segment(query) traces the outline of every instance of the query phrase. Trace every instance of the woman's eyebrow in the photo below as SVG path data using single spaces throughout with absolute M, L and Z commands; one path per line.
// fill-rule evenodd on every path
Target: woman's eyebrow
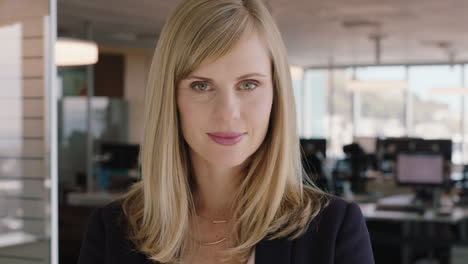
M 247 78 L 256 76 L 263 77 L 267 77 L 267 75 L 262 73 L 247 73 L 249 74 L 245 74 L 238 77 L 237 80 L 239 80 Z M 189 80 L 187 79 L 199 79 L 211 82 L 213 82 L 213 79 L 206 77 L 199 76 L 193 75 L 191 75 L 183 79 Z
M 237 80 L 239 80 L 251 77 L 258 76 L 263 77 L 267 77 L 267 75 L 266 74 L 258 73 L 249 73 L 238 77 Z

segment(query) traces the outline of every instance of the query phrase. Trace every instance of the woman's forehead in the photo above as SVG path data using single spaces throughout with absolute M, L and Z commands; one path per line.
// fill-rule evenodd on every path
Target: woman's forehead
M 211 75 L 217 75 L 221 74 L 226 75 L 241 76 L 250 73 L 256 73 L 268 76 L 271 75 L 271 61 L 267 47 L 261 37 L 256 33 L 250 33 L 252 34 L 245 35 L 225 54 L 217 58 L 207 59 L 198 66 L 194 70 L 190 75 L 200 75 L 204 76 Z

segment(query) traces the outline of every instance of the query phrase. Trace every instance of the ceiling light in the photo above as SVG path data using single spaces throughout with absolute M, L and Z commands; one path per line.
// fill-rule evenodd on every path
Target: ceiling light
M 348 91 L 359 92 L 373 92 L 387 90 L 404 90 L 408 88 L 408 83 L 405 81 L 367 81 L 353 80 L 349 80 L 346 87 Z
M 436 95 L 468 95 L 468 90 L 467 88 L 457 87 L 448 87 L 446 88 L 434 88 L 430 90 L 430 93 Z
M 98 48 L 95 42 L 81 40 L 68 38 L 60 38 L 56 40 L 55 51 L 55 61 L 57 66 L 74 66 L 89 65 L 97 63 L 98 59 Z
M 301 80 L 303 79 L 304 71 L 302 67 L 290 65 L 290 69 L 292 80 Z

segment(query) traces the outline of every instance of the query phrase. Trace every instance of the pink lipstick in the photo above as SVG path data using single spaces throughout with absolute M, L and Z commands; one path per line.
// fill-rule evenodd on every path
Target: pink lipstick
M 222 145 L 229 146 L 234 145 L 241 141 L 244 136 L 247 133 L 227 132 L 217 132 L 213 133 L 207 133 L 215 142 Z

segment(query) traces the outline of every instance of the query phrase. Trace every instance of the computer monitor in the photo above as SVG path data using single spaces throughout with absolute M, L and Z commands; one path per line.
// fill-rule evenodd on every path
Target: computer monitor
M 301 153 L 311 153 L 315 154 L 320 153 L 320 154 L 324 159 L 326 156 L 326 149 L 327 143 L 326 139 L 313 138 L 307 139 L 302 138 L 300 141 L 301 148 Z
M 451 139 L 433 139 L 429 140 L 425 139 L 426 140 L 421 140 L 416 143 L 416 147 L 415 151 L 419 152 L 434 153 L 443 155 L 445 161 L 450 162 L 451 162 L 452 156 L 452 148 L 453 144 Z
M 99 154 L 101 157 L 99 163 L 100 167 L 102 168 L 118 170 L 121 169 L 138 169 L 139 145 L 133 144 L 120 143 L 108 142 L 102 142 L 99 146 Z
M 377 154 L 380 161 L 385 160 L 396 161 L 397 157 L 400 153 L 410 152 L 415 151 L 417 146 L 418 142 L 422 140 L 421 138 L 399 137 L 380 139 L 377 140 Z
M 396 179 L 399 185 L 405 185 L 438 186 L 444 184 L 444 160 L 443 155 L 431 153 L 400 153 L 397 157 Z

